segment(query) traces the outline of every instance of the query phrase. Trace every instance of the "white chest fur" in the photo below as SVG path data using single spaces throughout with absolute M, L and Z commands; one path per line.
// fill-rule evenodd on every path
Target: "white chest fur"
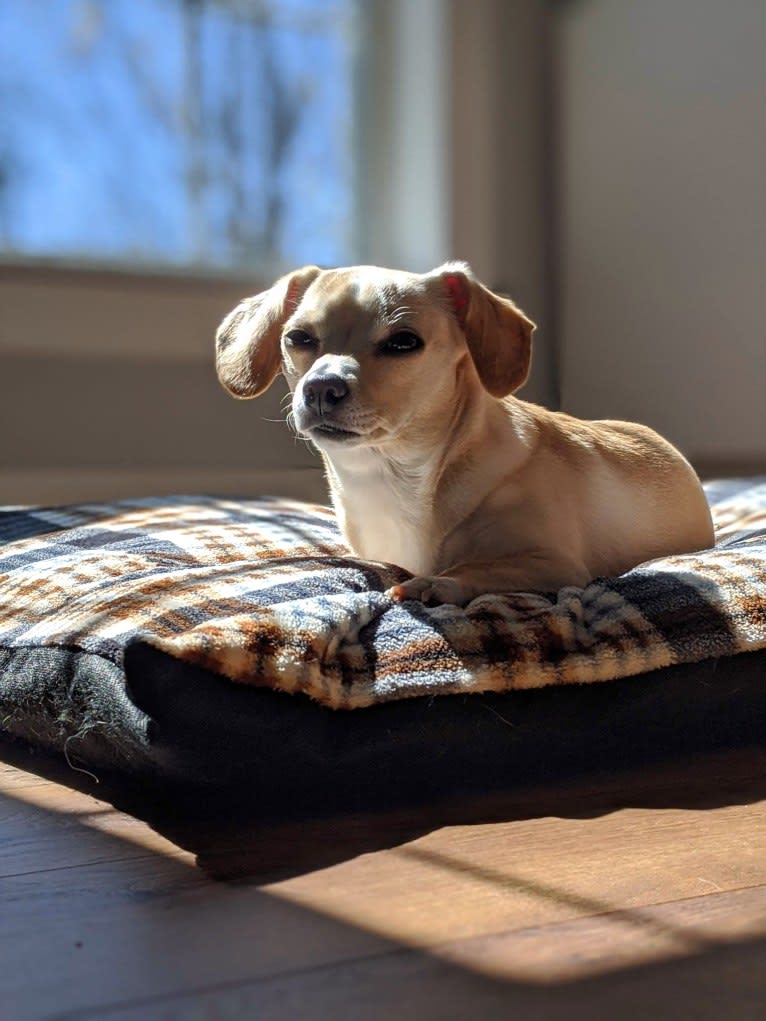
M 333 493 L 333 500 L 340 524 L 352 548 L 365 559 L 394 563 L 417 575 L 432 573 L 436 554 L 430 478 L 430 472 L 424 468 L 407 470 L 391 464 L 371 450 L 343 451 L 338 457 L 325 457 Z

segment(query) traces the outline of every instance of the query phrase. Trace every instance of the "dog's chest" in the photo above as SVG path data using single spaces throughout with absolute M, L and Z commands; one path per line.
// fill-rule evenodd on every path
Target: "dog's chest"
M 335 493 L 336 507 L 344 532 L 355 551 L 366 559 L 393 563 L 417 575 L 431 573 L 434 567 L 435 549 L 433 519 L 431 501 L 423 491 L 426 487 L 412 481 L 404 482 L 384 470 L 372 470 L 357 477 L 339 479 L 340 484 Z

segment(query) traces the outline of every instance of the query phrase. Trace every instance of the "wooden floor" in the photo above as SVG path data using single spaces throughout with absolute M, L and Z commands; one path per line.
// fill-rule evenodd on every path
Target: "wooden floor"
M 140 1019 L 482 1019 L 727 1018 L 766 1019 L 766 749 L 717 753 L 620 775 L 592 776 L 431 809 L 282 824 L 215 818 L 209 805 L 182 811 L 168 809 L 150 825 L 92 794 L 112 795 L 73 773 L 45 779 L 38 758 L 4 747 L 0 776 L 0 1015 L 8 1021 L 49 1018 Z

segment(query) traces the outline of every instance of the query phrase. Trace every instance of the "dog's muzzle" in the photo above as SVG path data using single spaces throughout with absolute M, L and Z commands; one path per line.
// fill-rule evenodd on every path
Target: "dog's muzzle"
M 356 431 L 347 429 L 342 420 L 345 407 L 343 403 L 350 395 L 350 389 L 345 380 L 338 374 L 324 371 L 311 374 L 305 378 L 299 396 L 300 406 L 295 409 L 295 419 L 298 429 L 320 444 L 322 440 L 330 440 L 336 443 L 344 443 L 358 439 L 359 435 Z
M 349 389 L 346 383 L 338 374 L 321 374 L 307 377 L 303 385 L 303 401 L 319 418 L 323 418 L 334 411 L 338 404 L 348 396 Z

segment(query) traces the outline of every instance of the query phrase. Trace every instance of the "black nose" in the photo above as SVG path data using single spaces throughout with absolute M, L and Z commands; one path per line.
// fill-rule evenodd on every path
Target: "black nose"
M 306 379 L 303 388 L 303 397 L 305 404 L 314 409 L 319 415 L 323 415 L 330 411 L 348 395 L 348 386 L 339 375 L 316 375 Z

